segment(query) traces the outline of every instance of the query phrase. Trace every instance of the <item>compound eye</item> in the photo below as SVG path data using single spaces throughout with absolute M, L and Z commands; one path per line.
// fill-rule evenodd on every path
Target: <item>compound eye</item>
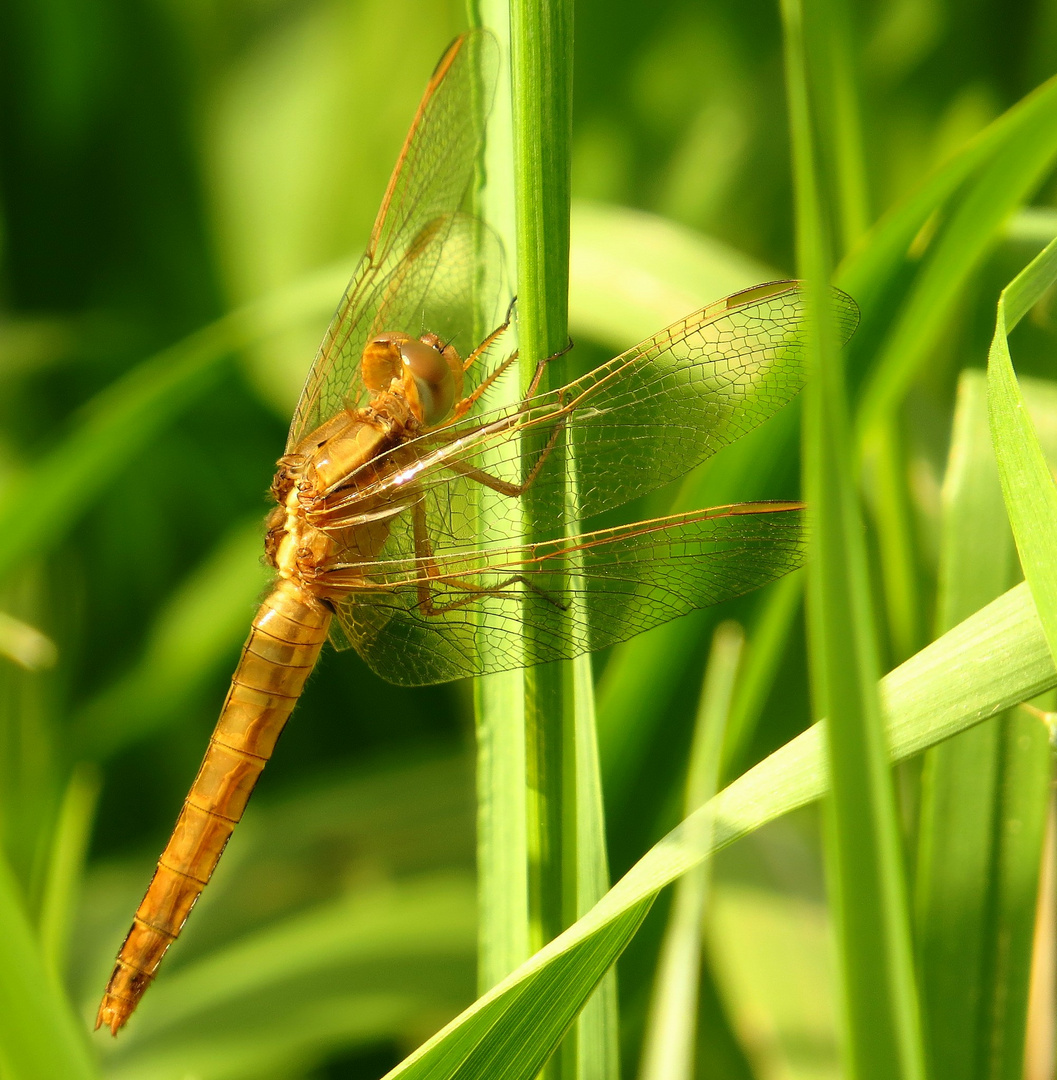
M 420 340 L 411 340 L 400 343 L 400 352 L 404 364 L 414 380 L 422 410 L 422 420 L 426 426 L 432 426 L 444 420 L 451 412 L 455 403 L 455 383 L 451 367 L 438 349 Z

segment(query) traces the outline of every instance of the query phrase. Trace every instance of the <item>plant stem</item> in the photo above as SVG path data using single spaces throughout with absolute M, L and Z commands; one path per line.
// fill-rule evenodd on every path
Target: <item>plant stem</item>
M 826 210 L 832 201 L 820 180 L 817 116 L 800 0 L 782 0 L 797 223 L 798 266 L 807 283 L 808 384 L 805 393 L 803 440 L 804 493 L 812 514 L 813 549 L 808 565 L 808 642 L 815 715 L 827 715 L 827 756 L 833 789 L 827 804 L 827 870 L 843 979 L 845 1073 L 857 1080 L 922 1080 L 925 1070 L 902 853 L 877 686 L 879 666 L 861 521 L 850 463 L 854 458 L 842 361 L 833 331 L 829 287 L 832 270 L 832 231 Z M 811 0 L 816 17 L 825 11 L 824 0 Z
M 515 670 L 480 677 L 474 683 L 475 728 L 477 752 L 478 988 L 483 993 L 530 956 L 527 880 L 524 693 L 522 672 Z M 475 214 L 498 235 L 504 246 L 508 272 L 516 271 L 517 238 L 516 233 L 510 59 L 509 0 L 469 0 L 470 23 L 487 28 L 499 41 L 500 67 L 475 198 Z M 485 545 L 491 541 L 490 522 L 497 513 L 502 520 L 506 497 L 481 487 L 479 493 L 479 541 Z M 520 397 L 516 380 L 502 380 L 493 390 L 489 401 L 495 405 L 512 404 Z M 478 342 L 494 329 L 483 312 L 473 338 Z
M 571 4 L 564 0 L 541 3 L 513 0 L 511 11 L 518 257 L 519 333 L 523 388 L 528 386 L 539 362 L 561 351 L 568 341 L 567 304 L 569 241 L 569 149 L 571 129 Z M 575 864 L 575 837 L 566 834 L 566 823 L 576 824 L 572 714 L 567 702 L 568 670 L 562 662 L 528 668 L 525 678 L 529 804 L 529 894 L 532 946 L 538 949 L 576 917 L 571 905 L 569 867 Z M 562 492 L 542 494 L 529 487 L 523 498 L 528 541 L 545 535 L 546 522 L 562 516 Z M 559 385 L 561 360 L 549 364 L 544 377 L 550 385 Z M 556 446 L 552 454 L 555 468 L 562 466 L 565 446 Z M 540 453 L 542 447 L 525 445 L 526 456 Z M 540 602 L 532 596 L 525 603 Z
M 568 303 L 572 78 L 572 0 L 511 0 L 511 13 L 518 265 L 519 329 L 522 387 L 526 390 L 540 363 L 547 359 L 543 387 L 559 386 L 567 380 L 560 354 L 568 346 Z M 590 661 L 585 657 L 530 667 L 525 673 L 525 693 L 529 931 L 532 948 L 540 948 L 574 922 L 607 890 L 608 879 Z M 609 976 L 570 1031 L 548 1069 L 549 1075 L 582 1080 L 606 1080 L 618 1076 L 615 982 Z M 548 469 L 564 469 L 566 482 L 545 493 L 529 487 L 522 499 L 527 542 L 553 537 L 553 521 L 564 520 L 575 530 L 576 519 L 567 512 L 575 483 L 575 462 L 563 434 L 548 456 Z M 558 620 L 562 634 L 571 634 L 590 614 L 573 612 L 574 600 Z M 528 435 L 522 444 L 525 463 L 535 461 L 544 445 Z M 526 617 L 525 653 L 532 660 L 535 619 Z M 565 571 L 557 572 L 549 585 L 556 595 L 567 595 Z M 525 596 L 526 615 L 540 611 L 540 597 Z

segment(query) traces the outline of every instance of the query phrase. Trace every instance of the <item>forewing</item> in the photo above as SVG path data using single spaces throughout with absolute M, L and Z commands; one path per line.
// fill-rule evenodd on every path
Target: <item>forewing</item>
M 803 291 L 799 282 L 780 282 L 756 287 L 704 308 L 568 385 L 525 402 L 489 412 L 423 436 L 408 445 L 406 452 L 414 467 L 395 476 L 360 483 L 350 476 L 349 513 L 362 498 L 398 497 L 400 485 L 413 484 L 424 506 L 435 553 L 464 550 L 475 542 L 477 496 L 485 476 L 516 488 L 536 470 L 532 483 L 538 491 L 566 486 L 566 471 L 558 454 L 524 454 L 522 435 L 534 429 L 533 446 L 544 446 L 551 435 L 569 440 L 577 480 L 575 496 L 564 500 L 568 519 L 581 520 L 642 495 L 674 479 L 763 422 L 793 398 L 803 383 L 806 327 Z M 859 311 L 849 296 L 834 290 L 833 301 L 842 340 L 851 336 Z M 509 527 L 490 522 L 490 536 L 515 540 L 522 526 L 519 513 L 508 514 Z M 393 557 L 414 553 L 395 533 L 384 554 Z M 567 521 L 556 516 L 547 522 L 556 538 L 563 532 Z
M 358 369 L 363 349 L 368 337 L 385 329 L 413 332 L 419 327 L 392 323 L 409 311 L 422 315 L 448 240 L 457 224 L 483 141 L 484 124 L 494 92 L 499 48 L 492 34 L 478 28 L 458 37 L 442 58 L 427 87 L 385 193 L 367 249 L 341 301 L 311 369 L 293 418 L 287 445 L 288 451 L 308 432 L 343 408 L 363 405 L 366 397 Z M 405 300 L 401 290 L 412 290 Z
M 428 330 L 437 335 L 445 344 L 452 343 L 464 358 L 479 343 L 473 339 L 475 325 L 485 326 L 490 333 L 502 319 L 505 270 L 502 242 L 491 228 L 473 216 L 459 212 L 434 221 L 388 276 L 385 295 L 380 297 L 369 335 L 396 329 L 416 336 Z M 480 364 L 468 373 L 464 392 L 474 385 L 474 379 L 482 373 Z
M 713 509 L 540 544 L 436 558 L 428 568 L 422 560 L 388 560 L 371 566 L 370 588 L 358 590 L 336 608 L 346 639 L 381 677 L 398 684 L 424 684 L 515 668 L 600 649 L 691 611 L 747 593 L 801 565 L 803 554 L 800 508 L 794 504 L 761 503 Z

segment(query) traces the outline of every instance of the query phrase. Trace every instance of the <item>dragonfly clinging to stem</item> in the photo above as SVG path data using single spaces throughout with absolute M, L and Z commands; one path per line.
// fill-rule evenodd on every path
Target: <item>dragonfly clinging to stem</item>
M 797 281 L 763 284 L 710 304 L 564 387 L 544 392 L 538 374 L 519 401 L 486 410 L 487 391 L 512 370 L 512 312 L 481 343 L 460 353 L 483 303 L 480 268 L 494 242 L 484 225 L 462 210 L 479 153 L 497 66 L 497 42 L 484 30 L 463 34 L 446 50 L 426 89 L 386 190 L 369 242 L 311 368 L 271 490 L 276 500 L 264 546 L 277 575 L 252 624 L 206 755 L 116 961 L 96 1019 L 116 1034 L 131 1015 L 212 873 L 328 635 L 338 648 L 352 646 L 379 675 L 398 684 L 428 684 L 566 657 L 613 644 L 684 613 L 745 593 L 795 568 L 801 560 L 800 505 L 748 502 L 583 533 L 578 522 L 668 483 L 766 419 L 795 396 L 803 380 L 804 297 Z M 521 496 L 560 491 L 544 538 L 525 538 Z M 835 290 L 831 305 L 844 340 L 858 319 L 854 301 Z M 511 511 L 481 513 L 482 496 Z

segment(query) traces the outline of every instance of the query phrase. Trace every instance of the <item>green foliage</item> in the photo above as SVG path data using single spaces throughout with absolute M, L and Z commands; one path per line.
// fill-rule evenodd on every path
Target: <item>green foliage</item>
M 824 207 L 834 200 L 816 164 L 821 152 L 813 131 L 824 131 L 822 98 L 809 81 L 810 60 L 825 73 L 827 58 L 842 53 L 828 15 L 819 4 L 815 21 L 827 23 L 832 40 L 811 51 L 800 0 L 782 0 L 797 226 L 798 265 L 807 282 L 811 318 L 802 441 L 804 495 L 812 515 L 813 552 L 807 568 L 807 627 L 815 713 L 825 716 L 831 794 L 826 803 L 827 871 L 843 986 L 845 1056 L 849 1074 L 860 1078 L 923 1080 L 925 1064 L 911 947 L 904 865 L 877 688 L 879 657 L 860 507 L 851 465 L 854 454 L 844 372 L 829 296 L 832 262 L 829 248 L 834 228 Z M 833 126 L 832 144 L 839 162 L 858 161 L 855 128 L 847 123 Z M 836 68 L 831 81 L 835 103 L 847 102 L 853 95 L 840 91 Z M 847 213 L 842 223 L 846 236 L 860 213 Z M 839 3 L 831 5 L 835 15 L 844 9 Z
M 993 441 L 1008 514 L 1024 571 L 1040 614 L 1052 654 L 1057 655 L 1057 564 L 1054 538 L 1057 533 L 1057 485 L 1027 411 L 1026 404 L 1014 374 L 1007 341 L 1008 334 L 1057 280 L 1057 241 L 1052 242 L 1001 293 L 988 367 L 989 400 Z
M 686 941 L 704 943 L 699 983 L 667 998 L 696 1033 L 696 1075 L 723 1079 L 869 1075 L 839 1056 L 855 1045 L 863 984 L 886 986 L 891 1045 L 911 1043 L 916 992 L 929 1076 L 971 1080 L 1021 1077 L 1051 752 L 1028 698 L 1044 709 L 1053 685 L 1053 471 L 1057 459 L 1057 384 L 1053 381 L 1057 9 L 1050 0 L 1011 14 L 997 1 L 905 0 L 898 5 L 802 1 L 811 118 L 785 100 L 786 50 L 778 3 L 643 4 L 578 0 L 573 55 L 553 58 L 554 80 L 521 71 L 528 166 L 560 182 L 571 160 L 569 329 L 577 348 L 561 361 L 571 375 L 702 304 L 793 270 L 835 280 L 863 310 L 841 381 L 823 334 L 829 413 L 807 402 L 805 486 L 828 557 L 806 589 L 816 611 L 820 595 L 838 598 L 829 626 L 801 628 L 801 580 L 683 619 L 578 664 L 548 691 L 565 704 L 563 804 L 555 821 L 574 855 L 550 883 L 569 929 L 532 956 L 526 852 L 540 815 L 526 814 L 523 675 L 404 691 L 381 684 L 352 654 L 326 654 L 206 895 L 155 985 L 117 1044 L 87 1030 L 122 934 L 203 750 L 264 578 L 258 561 L 265 494 L 304 371 L 369 228 L 418 95 L 445 43 L 466 24 L 458 5 L 389 1 L 44 5 L 16 0 L 0 12 L 0 1074 L 24 1078 L 533 1077 L 579 1016 L 560 1069 L 572 1077 L 653 1074 L 639 1061 L 664 933 L 667 883 L 711 881 L 702 927 L 673 921 Z M 525 354 L 563 346 L 564 272 L 551 264 L 570 184 L 536 198 L 543 248 L 516 261 L 512 128 L 492 134 L 481 187 L 481 212 L 503 236 L 527 321 L 520 328 Z M 604 523 L 756 498 L 797 498 L 799 404 L 727 448 L 672 489 L 639 501 Z M 747 628 L 722 754 L 714 762 L 726 787 L 684 823 L 684 793 L 703 664 L 715 626 L 734 616 Z M 864 959 L 846 933 L 838 985 L 817 950 L 828 939 L 822 865 L 835 880 L 841 859 L 807 806 L 860 775 L 867 810 L 838 799 L 826 809 L 829 835 L 869 855 L 872 879 L 843 876 L 839 925 L 883 926 Z M 861 746 L 834 739 L 827 757 L 806 672 L 829 671 L 828 711 Z M 884 751 L 904 763 L 882 798 Z M 804 147 L 811 147 L 817 193 L 804 190 Z M 912 915 L 914 973 L 907 972 L 905 922 Z M 473 699 L 477 700 L 477 801 L 474 801 Z M 496 26 L 507 5 L 475 5 Z
M 648 1030 L 641 1058 L 640 1074 L 658 1080 L 683 1080 L 694 1074 L 700 975 L 701 971 L 703 921 L 708 906 L 710 865 L 705 864 L 682 876 L 674 891 L 672 910 L 658 962 Z M 716 795 L 728 720 L 744 639 L 743 630 L 736 622 L 721 623 L 714 634 L 703 686 L 688 766 L 683 814 L 686 818 Z M 708 846 L 707 834 L 694 839 L 703 846 Z
M 0 1000 L 7 1020 L 0 1053 L 0 1062 L 6 1074 L 14 1077 L 41 1078 L 60 1075 L 80 1079 L 94 1077 L 96 1073 L 85 1037 L 69 1001 L 64 997 L 53 972 L 48 967 L 23 906 L 18 882 L 4 859 L 0 863 L 0 924 L 5 929 L 0 954 Z

